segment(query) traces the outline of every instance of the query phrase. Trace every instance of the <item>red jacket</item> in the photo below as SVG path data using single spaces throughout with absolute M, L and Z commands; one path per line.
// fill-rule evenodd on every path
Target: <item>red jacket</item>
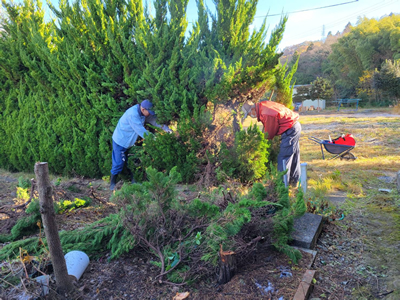
M 256 104 L 257 118 L 258 121 L 263 123 L 264 131 L 268 133 L 268 139 L 273 139 L 276 135 L 280 135 L 293 126 L 297 122 L 299 118 L 299 114 L 289 109 L 285 106 L 279 103 L 270 101 L 264 101 Z

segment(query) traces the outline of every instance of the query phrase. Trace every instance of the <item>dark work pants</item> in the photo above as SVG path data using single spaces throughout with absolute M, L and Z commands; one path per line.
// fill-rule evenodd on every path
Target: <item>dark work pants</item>
M 278 171 L 283 171 L 284 169 L 283 162 L 286 161 L 287 177 L 287 183 L 293 185 L 297 185 L 300 178 L 300 152 L 299 141 L 301 130 L 301 126 L 299 122 L 296 122 L 292 127 L 284 132 L 281 136 L 280 151 L 278 155 Z
M 126 151 L 127 153 L 128 149 L 121 146 L 120 146 L 113 141 L 112 160 L 112 165 L 111 174 L 114 175 L 120 174 L 126 164 L 127 158 Z

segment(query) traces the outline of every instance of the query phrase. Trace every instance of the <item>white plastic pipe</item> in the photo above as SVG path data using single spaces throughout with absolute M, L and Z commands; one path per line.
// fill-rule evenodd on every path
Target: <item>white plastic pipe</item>
M 82 275 L 87 267 L 89 263 L 89 258 L 87 254 L 81 251 L 74 250 L 74 251 L 69 252 L 65 255 L 65 259 L 68 273 L 69 275 L 73 275 L 78 281 Z
M 301 163 L 300 168 L 301 166 L 301 174 L 300 178 L 301 182 L 301 186 L 305 195 L 306 191 L 307 191 L 307 163 Z

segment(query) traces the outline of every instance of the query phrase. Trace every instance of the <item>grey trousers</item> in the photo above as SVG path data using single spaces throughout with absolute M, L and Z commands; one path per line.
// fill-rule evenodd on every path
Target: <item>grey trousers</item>
M 286 161 L 287 179 L 287 183 L 293 185 L 297 185 L 300 178 L 300 152 L 299 141 L 301 130 L 301 126 L 299 122 L 296 122 L 291 128 L 284 132 L 281 136 L 280 151 L 278 155 L 278 171 L 283 171 L 284 169 L 283 162 Z

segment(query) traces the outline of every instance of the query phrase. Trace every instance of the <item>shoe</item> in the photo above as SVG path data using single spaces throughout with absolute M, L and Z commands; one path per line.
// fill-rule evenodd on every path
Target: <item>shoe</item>
M 130 176 L 130 180 L 131 184 L 133 184 L 137 182 L 134 180 L 134 176 L 130 168 L 127 168 L 128 174 L 129 178 Z
M 117 175 L 115 175 L 111 174 L 110 183 L 110 190 L 113 191 L 115 190 L 115 188 L 117 181 Z
M 294 181 L 296 182 L 292 181 L 288 184 L 292 187 L 295 188 L 299 186 L 299 181 Z

